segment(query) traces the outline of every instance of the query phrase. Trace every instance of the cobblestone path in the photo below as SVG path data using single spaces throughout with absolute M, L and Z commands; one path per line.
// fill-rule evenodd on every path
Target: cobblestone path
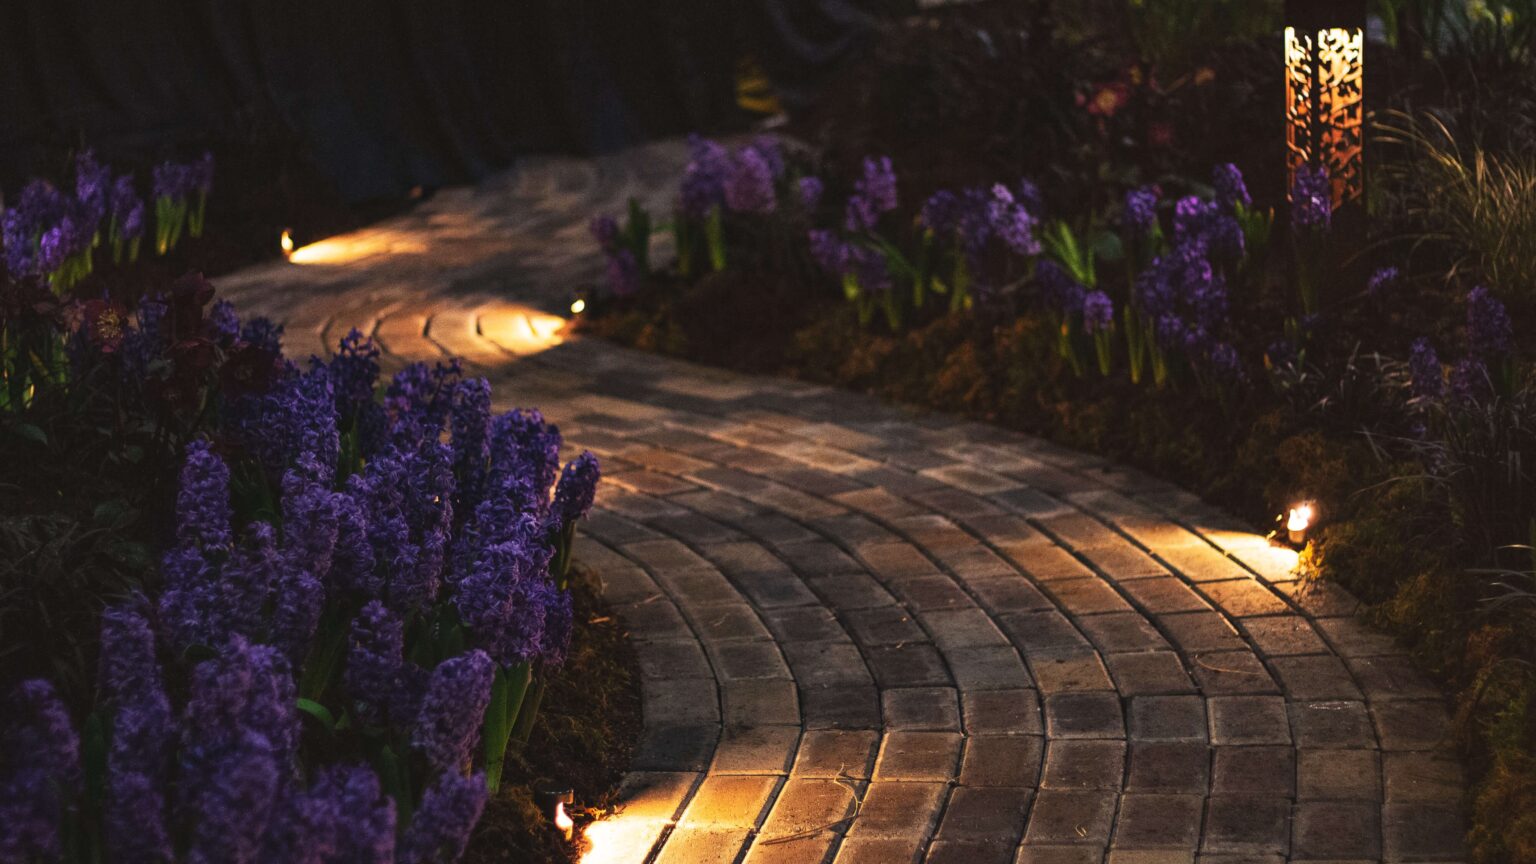
M 373 331 L 396 362 L 462 354 L 505 404 L 536 405 L 560 423 L 569 443 L 601 454 L 606 482 L 578 552 L 633 635 L 643 668 L 645 729 L 618 815 L 594 827 L 588 861 L 1083 864 L 1456 861 L 1460 854 L 1462 769 L 1448 754 L 1445 702 L 1393 643 L 1354 620 L 1356 601 L 1332 585 L 1305 585 L 1290 574 L 1294 558 L 1177 488 L 1103 460 L 981 424 L 908 412 L 814 385 L 726 374 L 586 340 L 554 341 L 547 318 L 594 269 L 584 223 L 596 208 L 618 209 L 631 193 L 659 202 L 683 155 L 675 143 L 594 163 L 538 162 L 473 190 L 449 190 L 413 214 L 333 243 L 346 262 L 261 267 L 217 282 L 244 309 L 286 319 L 293 352 L 318 351 L 354 325 Z

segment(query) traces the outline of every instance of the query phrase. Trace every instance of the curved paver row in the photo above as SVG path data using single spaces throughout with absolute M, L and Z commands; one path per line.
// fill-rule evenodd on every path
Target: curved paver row
M 616 815 L 593 829 L 590 862 L 1089 862 L 1456 861 L 1460 853 L 1462 774 L 1447 745 L 1445 703 L 1396 646 L 1354 620 L 1355 601 L 1335 586 L 1303 584 L 1289 572 L 1294 559 L 1177 488 L 1099 459 L 985 425 L 910 413 L 805 383 L 730 375 L 579 339 L 531 354 L 496 339 L 509 297 L 452 285 L 498 283 L 509 248 L 542 248 L 541 291 L 510 296 L 550 308 L 591 273 L 584 223 L 594 204 L 638 194 L 657 200 L 682 150 L 674 143 L 592 164 L 542 162 L 479 188 L 433 199 L 434 212 L 377 228 L 410 250 L 294 288 L 291 265 L 226 279 L 244 308 L 275 313 L 320 345 L 355 325 L 376 334 L 394 363 L 460 353 L 505 401 L 538 406 L 560 421 L 568 443 L 602 455 L 606 481 L 577 552 L 635 638 L 643 677 L 645 729 Z M 496 236 L 453 236 L 462 255 L 431 263 L 441 238 L 409 224 L 472 226 L 489 211 Z

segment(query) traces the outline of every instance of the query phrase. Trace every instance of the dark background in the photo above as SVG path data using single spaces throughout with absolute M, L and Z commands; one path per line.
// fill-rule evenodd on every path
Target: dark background
M 655 136 L 728 129 L 746 123 L 735 103 L 736 64 L 749 55 L 768 73 L 786 104 L 805 99 L 870 26 L 872 16 L 907 4 L 883 0 L 635 0 L 47 0 L 9 0 L 0 34 L 0 186 L 12 193 L 28 176 L 62 176 L 70 153 L 89 145 L 114 164 L 142 169 L 165 158 L 190 158 L 207 149 L 219 156 L 222 173 L 287 186 L 327 183 L 329 194 L 350 203 L 401 196 L 414 186 L 433 187 L 470 180 L 529 152 L 599 153 Z

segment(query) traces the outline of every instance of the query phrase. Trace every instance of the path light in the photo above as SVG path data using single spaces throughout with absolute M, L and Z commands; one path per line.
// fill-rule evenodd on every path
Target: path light
M 567 842 L 573 838 L 574 822 L 565 810 L 565 805 L 573 802 L 573 790 L 569 788 L 549 788 L 539 790 L 535 795 L 536 802 L 547 814 L 557 829 L 561 831 Z
M 585 300 L 581 298 L 577 298 L 570 306 L 570 310 L 573 315 L 579 315 L 585 310 L 586 306 Z
M 1326 167 L 1332 186 L 1333 208 L 1362 200 L 1364 191 L 1363 145 L 1364 141 L 1363 57 L 1366 0 L 1286 0 L 1285 11 L 1286 98 L 1288 190 L 1294 186 L 1297 169 L 1308 166 Z
M 1291 544 L 1297 546 L 1305 545 L 1306 533 L 1314 520 L 1314 508 L 1310 502 L 1303 502 L 1294 507 L 1290 508 L 1286 523 L 1287 536 Z
M 280 235 L 280 248 L 285 258 L 291 259 L 295 246 L 290 229 L 283 229 Z

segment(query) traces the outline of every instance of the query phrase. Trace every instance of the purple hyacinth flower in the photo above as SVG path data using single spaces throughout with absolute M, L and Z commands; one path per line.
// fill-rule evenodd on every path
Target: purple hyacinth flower
M 813 214 L 818 207 L 824 193 L 824 183 L 820 178 L 813 176 L 807 176 L 799 179 L 797 183 L 798 196 L 802 209 Z
M 365 605 L 351 624 L 350 644 L 343 677 L 344 687 L 356 706 L 358 716 L 371 725 L 382 725 L 392 720 L 398 723 L 414 719 L 395 715 L 405 682 L 405 662 L 402 658 L 404 639 L 403 621 L 376 599 Z
M 1445 389 L 1444 370 L 1437 354 L 1427 338 L 1420 338 L 1413 343 L 1410 354 L 1409 365 L 1412 393 L 1415 398 L 1425 400 L 1437 400 L 1443 396 Z
M 1022 204 L 1016 201 L 1011 191 L 1000 183 L 992 187 L 992 196 L 989 206 L 989 216 L 994 234 L 1002 239 L 1014 252 L 1024 255 L 1039 255 L 1042 246 L 1034 235 L 1035 219 Z
M 751 148 L 742 148 L 732 156 L 724 183 L 724 201 L 730 210 L 740 213 L 769 214 L 776 209 L 777 204 L 772 167 L 760 152 Z
M 553 590 L 548 593 L 544 604 L 545 618 L 540 650 L 540 656 L 545 668 L 558 668 L 563 666 L 569 651 L 573 627 L 573 613 L 572 598 L 569 591 Z
M 1486 365 L 1476 357 L 1470 356 L 1462 359 L 1450 371 L 1450 383 L 1449 392 L 1455 401 L 1468 404 L 1477 402 L 1491 390 L 1491 382 Z
M 1021 178 L 1014 188 L 1013 193 L 1015 200 L 1037 219 L 1043 217 L 1045 210 L 1045 204 L 1044 197 L 1038 185 L 1028 178 Z
M 253 317 L 243 324 L 241 332 L 241 340 L 245 342 L 259 347 L 276 356 L 281 354 L 281 338 L 283 331 L 283 325 L 277 324 L 264 317 Z
M 1231 262 L 1240 260 L 1246 252 L 1246 236 L 1241 226 L 1235 218 L 1225 215 L 1217 215 L 1207 225 L 1205 239 L 1211 253 L 1217 260 Z
M 1249 207 L 1252 202 L 1241 171 L 1235 164 L 1228 163 L 1217 166 L 1213 171 L 1212 184 L 1216 191 L 1217 200 L 1225 208 L 1232 211 L 1236 206 Z
M 811 256 L 823 270 L 831 274 L 840 275 L 846 271 L 848 264 L 848 248 L 834 232 L 818 229 L 808 232 L 808 240 Z
M 253 731 L 244 730 L 237 733 L 228 749 L 220 751 L 211 762 L 204 781 L 189 789 L 185 817 L 190 827 L 190 844 L 185 860 L 191 864 L 244 864 L 255 861 L 265 836 L 277 799 L 282 778 L 277 759 L 268 740 Z
M 1506 356 L 1513 351 L 1513 326 L 1504 305 L 1484 286 L 1476 286 L 1467 294 L 1467 336 L 1470 349 L 1477 357 L 1486 359 Z
M 557 485 L 551 510 L 555 520 L 554 528 L 558 533 L 586 516 L 594 502 L 601 471 L 598 458 L 589 451 L 584 451 L 580 455 L 566 464 Z
M 1102 291 L 1096 290 L 1089 293 L 1084 297 L 1082 311 L 1085 330 L 1091 334 L 1106 332 L 1113 327 L 1115 312 L 1113 303 L 1108 294 Z
M 1332 206 L 1332 194 L 1330 180 L 1327 170 L 1321 166 L 1314 168 L 1304 166 L 1296 170 L 1291 192 L 1291 214 L 1293 229 L 1299 232 L 1313 230 L 1325 231 L 1331 226 Z
M 956 228 L 958 220 L 958 201 L 954 193 L 948 190 L 939 190 L 931 195 L 923 205 L 919 218 L 921 224 L 936 234 L 947 234 Z
M 197 439 L 188 444 L 180 475 L 176 507 L 178 543 L 184 548 L 208 551 L 229 549 L 233 541 L 229 495 L 229 470 L 221 458 L 212 451 L 211 444 L 205 439 Z
M 212 190 L 215 172 L 215 161 L 211 152 L 205 151 L 198 161 L 191 163 L 187 166 L 189 191 L 195 191 L 204 196 L 208 195 Z
M 260 860 L 290 864 L 323 864 L 342 861 L 358 864 L 391 864 L 394 859 L 394 835 L 395 815 L 393 800 L 384 795 L 377 776 L 365 766 L 330 766 L 320 771 L 316 780 L 308 790 L 291 790 L 276 812 L 273 827 L 265 838 Z
M 1084 288 L 1054 260 L 1042 259 L 1036 266 L 1035 280 L 1045 307 L 1054 314 L 1066 316 L 1075 313 L 1084 307 Z
M 0 860 L 22 862 L 58 860 L 62 851 L 61 838 L 62 820 L 80 782 L 79 741 L 66 710 L 50 681 L 30 680 L 17 685 L 4 707 L 0 722 Z
M 614 246 L 620 233 L 620 227 L 617 220 L 613 215 L 602 214 L 592 218 L 589 223 L 589 232 L 596 241 L 601 249 L 608 250 Z
M 1234 346 L 1225 342 L 1218 342 L 1210 349 L 1209 358 L 1210 369 L 1217 380 L 1229 383 L 1240 382 L 1244 377 L 1240 358 Z
M 166 199 L 174 201 L 184 199 L 191 190 L 192 175 L 187 166 L 170 162 L 164 162 L 152 168 L 152 199 Z
M 432 672 L 418 712 L 412 735 L 412 746 L 422 753 L 434 771 L 457 775 L 468 762 L 490 697 L 495 665 L 484 651 L 473 650 L 440 663 Z
M 103 810 L 103 826 L 108 847 L 113 850 L 113 860 L 141 864 L 171 860 L 171 844 L 165 818 L 167 763 L 173 733 L 171 707 L 163 689 L 152 631 L 143 616 L 131 608 L 114 608 L 102 612 L 100 701 L 112 709 L 111 740 L 107 760 L 107 798 Z
M 484 487 L 489 455 L 489 438 L 491 419 L 491 393 L 489 383 L 482 377 L 459 382 L 454 390 L 450 425 L 454 472 L 457 479 L 455 504 L 469 513 L 479 501 Z
M 768 165 L 773 179 L 778 180 L 784 177 L 787 167 L 783 145 L 779 139 L 771 135 L 762 134 L 754 137 L 750 143 L 746 145 L 746 149 L 753 150 Z
M 370 337 L 353 327 L 340 341 L 337 352 L 327 365 L 333 389 L 337 413 L 343 421 L 355 421 L 362 407 L 373 402 L 380 371 L 378 360 L 381 352 Z M 312 365 L 319 364 L 319 360 L 311 360 Z
M 544 599 L 548 589 L 553 590 L 547 576 L 548 560 L 540 540 L 532 538 L 516 538 L 485 547 L 479 551 L 468 571 L 458 582 L 454 603 L 460 619 L 490 655 L 501 665 L 510 666 L 531 659 L 539 653 L 545 625 Z
M 1392 266 L 1387 266 L 1375 270 L 1367 282 L 1367 293 L 1372 296 L 1380 296 L 1397 287 L 1401 280 L 1401 273 L 1398 267 Z
M 89 247 L 90 233 L 83 225 L 77 224 L 76 220 L 68 216 L 64 216 L 53 226 L 43 233 L 38 247 L 37 268 L 41 274 L 51 274 L 60 269 L 69 258 L 80 253 Z
M 1181 239 L 1195 238 L 1204 235 L 1218 217 L 1219 213 L 1217 204 L 1192 195 L 1180 199 L 1175 205 L 1173 223 L 1175 237 Z
M 898 205 L 897 179 L 890 158 L 882 156 L 877 158 L 872 157 L 864 159 L 862 176 L 855 184 L 857 194 L 867 201 L 877 215 L 895 210 Z
M 219 299 L 212 304 L 205 320 L 205 326 L 214 340 L 225 346 L 229 345 L 239 338 L 240 330 L 240 321 L 233 304 L 227 300 Z
M 693 134 L 689 139 L 690 151 L 690 160 L 685 168 L 680 185 L 680 207 L 685 214 L 693 218 L 703 218 L 723 202 L 725 178 L 729 170 L 729 153 L 724 147 L 717 143 Z
M 474 827 L 478 822 L 488 797 L 488 792 L 483 775 L 477 774 L 468 778 L 451 772 L 442 775 L 427 791 L 409 826 L 400 840 L 397 861 L 401 864 L 451 864 L 462 857 Z
M 93 234 L 110 209 L 113 186 L 113 181 L 110 169 L 98 162 L 93 151 L 88 149 L 76 156 L 75 191 L 85 229 Z
M 629 297 L 639 292 L 642 284 L 642 276 L 637 260 L 629 249 L 620 249 L 607 257 L 606 280 L 609 291 L 616 297 Z
M 1124 210 L 1124 224 L 1127 229 L 1138 236 L 1151 234 L 1157 223 L 1157 207 L 1161 192 L 1157 186 L 1145 186 L 1130 191 L 1125 195 Z

